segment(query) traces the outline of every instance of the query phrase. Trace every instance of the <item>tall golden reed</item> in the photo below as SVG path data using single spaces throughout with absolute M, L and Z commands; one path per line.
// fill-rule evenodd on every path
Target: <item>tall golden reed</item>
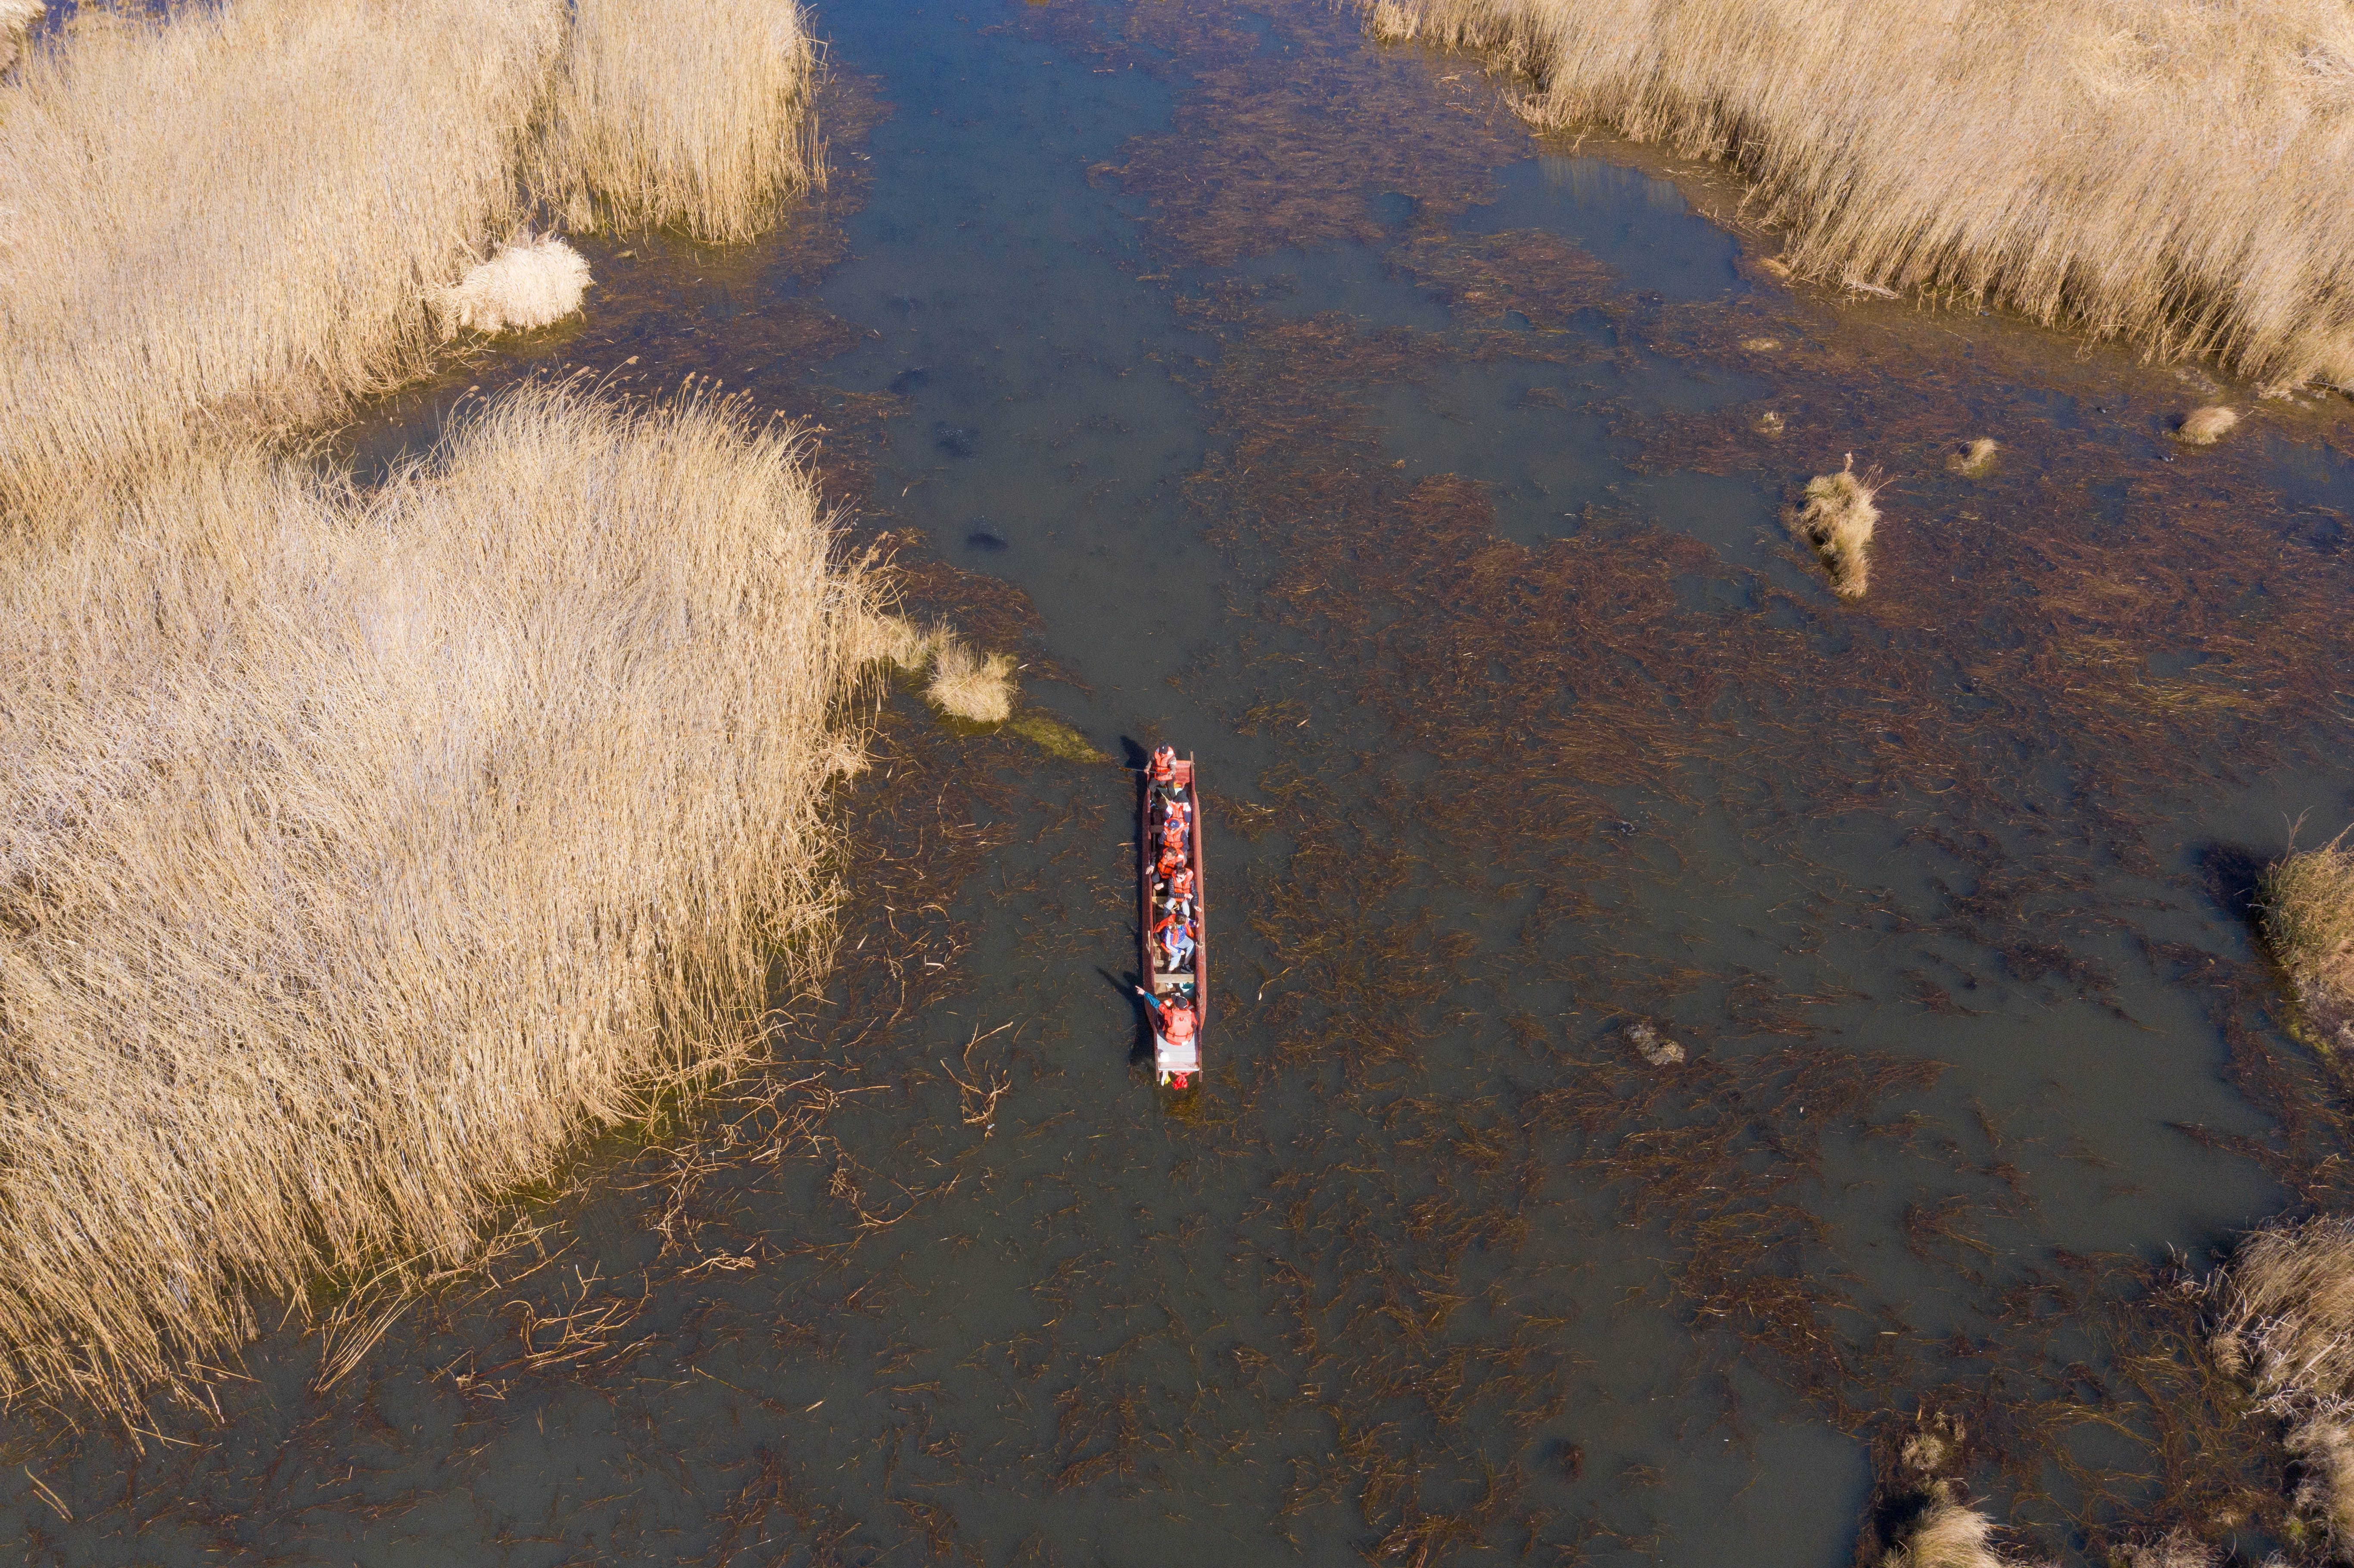
M 2291 851 L 2264 871 L 2256 892 L 2256 911 L 2266 943 L 2294 986 L 2308 1023 L 2325 1049 L 2354 1051 L 2354 849 L 2343 834 L 2312 850 Z
M 1366 8 L 1372 31 L 1493 51 L 1535 78 L 1525 112 L 1544 126 L 1597 123 L 1695 155 L 1728 160 L 1758 188 L 1757 211 L 1788 229 L 1784 259 L 1800 273 L 1837 283 L 1946 288 L 2009 302 L 2040 321 L 2136 340 L 2158 355 L 2211 354 L 2252 377 L 2354 387 L 2354 210 L 2342 197 L 2354 169 L 2354 12 L 2339 0 L 2250 0 L 2235 5 L 2168 5 L 2148 0 L 1384 0 Z
M 2299 1224 L 2261 1229 L 2244 1242 L 2219 1282 L 2222 1310 L 2214 1347 L 2220 1364 L 2248 1375 L 2262 1408 L 2285 1422 L 2285 1444 L 2306 1472 L 2296 1500 L 2325 1530 L 2337 1553 L 2354 1549 L 2354 1218 L 2322 1216 Z
M 578 0 L 572 33 L 551 94 L 545 133 L 532 154 L 530 179 L 564 224 L 577 230 L 602 228 L 628 231 L 675 227 L 704 241 L 748 240 L 778 222 L 782 197 L 822 178 L 822 157 L 806 106 L 813 83 L 814 51 L 797 7 L 776 0 Z
M 572 387 L 518 391 L 465 420 L 431 461 L 368 494 L 253 450 L 214 460 L 64 536 L 16 542 L 0 576 L 0 1398 L 37 1390 L 112 1403 L 246 1337 L 250 1288 L 297 1296 L 324 1269 L 465 1255 L 493 1198 L 541 1176 L 584 1129 L 631 1118 L 656 1090 L 724 1065 L 755 1036 L 769 1001 L 824 960 L 832 899 L 822 798 L 859 751 L 842 721 L 864 658 L 885 650 L 867 578 L 832 559 L 832 534 L 791 438 L 703 400 L 630 415 Z
M 1903 1542 L 1884 1556 L 1882 1568 L 2007 1568 L 1991 1544 L 1993 1522 L 1986 1514 L 1941 1497 L 1931 1500 Z
M 780 194 L 811 179 L 814 154 L 807 116 L 811 52 L 793 0 L 580 0 L 576 17 L 563 0 L 226 0 L 219 7 L 177 6 L 163 18 L 104 14 L 39 50 L 0 84 L 0 532 L 58 526 L 209 435 L 287 432 L 334 418 L 355 397 L 415 376 L 440 348 L 449 289 L 545 208 L 631 226 L 677 224 L 705 238 L 744 238 L 774 224 Z
M 0 88 L 0 188 L 11 211 L 0 234 L 0 514 L 56 519 L 186 449 L 191 421 L 242 428 L 311 424 L 340 409 L 346 399 L 417 374 L 440 344 L 429 299 L 519 218 L 514 163 L 566 33 L 562 0 L 231 0 L 218 7 L 177 6 L 166 20 L 109 16 L 34 52 Z

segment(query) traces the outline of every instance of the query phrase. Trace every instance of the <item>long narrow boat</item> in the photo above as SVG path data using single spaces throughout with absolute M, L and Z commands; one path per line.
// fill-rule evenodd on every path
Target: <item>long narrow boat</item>
M 1165 970 L 1161 967 L 1161 956 L 1155 936 L 1155 865 L 1161 822 L 1159 797 L 1148 773 L 1143 781 L 1139 809 L 1140 973 L 1150 976 L 1150 989 L 1155 1000 L 1180 999 L 1192 1004 L 1196 1028 L 1190 1042 L 1173 1042 L 1154 1027 L 1156 1084 L 1182 1090 L 1199 1082 L 1202 1072 L 1203 1042 L 1209 1018 L 1205 864 L 1204 842 L 1204 802 L 1196 763 L 1191 757 L 1174 762 L 1174 780 L 1193 803 L 1187 857 L 1193 876 L 1195 946 L 1190 970 Z

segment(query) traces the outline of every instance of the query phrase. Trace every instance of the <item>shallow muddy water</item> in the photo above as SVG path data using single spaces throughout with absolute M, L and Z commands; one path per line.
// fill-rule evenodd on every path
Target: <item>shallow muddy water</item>
M 1014 734 L 950 734 L 902 691 L 885 705 L 875 767 L 843 800 L 849 904 L 837 982 L 778 1032 L 775 1063 L 638 1141 L 608 1140 L 527 1209 L 539 1240 L 359 1331 L 271 1334 L 220 1385 L 218 1413 L 160 1410 L 142 1440 L 12 1417 L 0 1524 L 34 1560 L 81 1563 L 1444 1563 L 1493 1551 L 1557 1561 L 1833 1564 L 1869 1546 L 1915 1414 L 1955 1414 L 1972 1436 L 1954 1473 L 2039 1549 L 2074 1560 L 2181 1520 L 2259 1555 L 2282 1520 L 2271 1436 L 2211 1385 L 2179 1278 L 2269 1214 L 2344 1201 L 2342 1088 L 2281 1030 L 2244 916 L 2249 875 L 2302 815 L 2308 842 L 2346 821 L 2349 471 L 2334 411 L 2269 403 L 2223 448 L 2178 451 L 2163 434 L 2201 387 L 1992 315 L 1789 291 L 1714 178 L 1626 147 L 1540 143 L 1469 61 L 1369 47 L 1320 3 L 823 7 L 834 180 L 775 240 L 734 251 L 602 244 L 589 316 L 386 404 L 345 443 L 366 473 L 427 437 L 472 387 L 570 367 L 656 392 L 695 374 L 803 421 L 856 541 L 896 553 L 910 605 L 1022 654 L 1029 703 L 1077 728 L 1108 760 L 1060 761 Z M 1171 1106 L 1134 1073 L 1132 793 L 1114 763 L 1166 736 L 1199 755 L 1206 779 L 1216 1001 L 1206 1092 Z M 1850 454 L 1889 475 L 1870 596 L 1843 605 L 1778 521 L 1796 486 Z M 1685 1045 L 1681 1065 L 1646 1066 L 1622 1033 L 1642 1018 Z M 1984 433 L 2004 443 L 1991 475 L 1948 472 L 1950 443 Z M 323 1371 L 381 1325 L 355 1371 Z

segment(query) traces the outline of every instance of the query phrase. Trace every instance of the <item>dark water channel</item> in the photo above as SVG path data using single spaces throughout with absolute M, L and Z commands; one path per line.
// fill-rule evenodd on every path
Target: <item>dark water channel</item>
M 2335 414 L 2282 401 L 2215 452 L 2178 452 L 2162 433 L 2201 387 L 1990 315 L 1791 292 L 1755 264 L 1760 237 L 1710 221 L 1723 192 L 1626 148 L 1540 144 L 1467 61 L 1372 48 L 1321 4 L 826 5 L 834 182 L 779 238 L 733 253 L 607 244 L 588 319 L 387 405 L 349 442 L 365 469 L 428 434 L 469 388 L 566 366 L 657 392 L 695 373 L 805 421 L 858 540 L 896 553 L 910 602 L 1025 659 L 1025 697 L 1115 758 L 1165 736 L 1199 753 L 1208 783 L 1219 1010 L 1207 1092 L 1172 1108 L 1133 1075 L 1131 795 L 1115 767 L 1058 760 L 1014 734 L 951 734 L 903 691 L 885 705 L 875 767 L 843 801 L 851 898 L 837 983 L 778 1033 L 776 1063 L 639 1141 L 608 1140 L 526 1210 L 541 1238 L 397 1315 L 358 1368 L 320 1387 L 329 1345 L 290 1326 L 256 1345 L 211 1414 L 162 1409 L 143 1442 L 13 1417 L 0 1526 L 36 1562 L 472 1564 L 1559 1561 L 1835 1564 L 1866 1545 L 1917 1412 L 1959 1415 L 1971 1436 L 1953 1474 L 2043 1550 L 2073 1558 L 2185 1520 L 2258 1553 L 2280 1519 L 2269 1434 L 2213 1392 L 2179 1278 L 2283 1209 L 2341 1202 L 2342 1090 L 2280 1027 L 2244 916 L 2249 874 L 2305 812 L 2308 842 L 2346 821 L 2349 473 Z M 1840 604 L 1777 521 L 1795 486 L 1850 453 L 1890 476 L 1870 597 Z M 1949 443 L 1983 433 L 2004 442 L 1990 477 L 1948 472 Z M 1641 1018 L 1683 1044 L 1684 1064 L 1648 1066 L 1622 1033 Z

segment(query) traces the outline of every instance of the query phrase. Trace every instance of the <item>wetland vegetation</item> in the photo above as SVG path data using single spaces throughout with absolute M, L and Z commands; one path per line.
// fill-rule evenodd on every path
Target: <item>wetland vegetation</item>
M 222 554 L 134 530 L 48 539 L 10 611 L 57 675 L 16 715 L 135 705 L 59 651 L 153 650 L 156 750 L 67 747 L 44 776 L 93 804 L 42 828 L 60 842 L 58 892 L 128 923 L 144 887 L 278 912 L 213 948 L 81 939 L 11 886 L 1 952 L 137 952 L 196 978 L 147 989 L 137 963 L 112 972 L 150 1102 L 115 1096 L 105 1136 L 181 1158 L 140 1105 L 170 1098 L 174 1027 L 237 1025 L 259 1146 L 298 1212 L 379 1238 L 217 1298 L 253 1341 L 186 1381 L 200 1407 L 80 1428 L 21 1404 L 6 1425 L 0 1520 L 27 1556 L 171 1562 L 2319 1563 L 2342 1552 L 2344 1225 L 2354 1098 L 2283 987 L 2343 910 L 2279 856 L 2287 821 L 2343 816 L 2353 514 L 2342 406 L 2250 377 L 2330 376 L 2327 310 L 2268 328 L 2224 257 L 2158 303 L 2101 291 L 2246 194 L 2221 185 L 2114 275 L 1998 268 L 2002 233 L 1809 207 L 1808 146 L 1774 143 L 1786 184 L 1683 143 L 1559 132 L 1524 79 L 1443 50 L 1377 45 L 1322 0 L 820 8 L 834 74 L 811 89 L 827 163 L 782 222 L 728 249 L 680 217 L 567 237 L 596 274 L 585 313 L 364 399 L 335 439 L 353 479 L 252 453 L 219 471 L 266 491 L 205 514 L 256 562 L 251 613 L 219 589 Z M 427 1150 L 469 1169 L 458 1123 L 423 1104 L 380 1142 L 303 1065 L 398 1038 L 329 1008 L 304 963 L 314 921 L 347 906 L 302 889 L 330 799 L 398 800 L 295 700 L 396 600 L 436 666 L 543 673 L 498 687 L 527 708 L 585 658 L 603 684 L 545 710 L 586 782 L 518 798 L 494 730 L 406 728 L 387 701 L 380 750 L 463 766 L 465 812 L 529 814 L 554 848 L 481 888 L 411 874 L 417 907 L 486 936 L 398 995 L 474 1000 L 484 975 L 581 946 L 652 1011 L 586 1017 L 631 1088 L 581 1090 L 480 1188 L 408 1174 Z M 769 715 L 759 661 L 717 648 L 762 601 L 758 573 L 717 546 L 676 560 L 665 517 L 703 518 L 701 474 L 768 474 L 769 515 L 831 517 L 809 592 L 837 594 L 835 718 L 799 750 L 806 842 L 829 843 L 773 948 L 731 859 L 780 783 L 735 766 L 748 711 Z M 1164 737 L 1225 780 L 1211 797 L 1222 918 L 1216 1068 L 1173 1110 L 1127 1075 L 1137 1023 L 1113 970 L 1134 948 L 1133 800 L 1106 761 Z M 2115 88 L 2085 124 L 2124 137 L 2221 43 L 2197 16 L 2044 62 L 2027 109 Z M 161 800 L 221 845 L 134 884 L 91 828 Z M 2264 52 L 2312 17 L 2275 8 L 2225 77 L 2308 106 L 2322 91 Z M 949 673 L 1020 663 L 1000 725 L 934 722 Z M 605 452 L 705 451 L 599 519 Z M 1537 0 L 1519 60 L 1557 107 L 1579 80 Z M 511 863 L 415 833 L 346 866 Z M 217 952 L 274 958 L 252 1003 L 217 999 Z M 1842 595 L 1854 501 L 1890 514 Z M 558 411 L 535 466 L 486 434 Z M 104 1009 L 58 1012 L 57 1060 L 105 1033 Z M 448 1083 L 475 1130 L 486 1044 Z M 315 1181 L 392 1150 L 389 1188 Z M 2230 440 L 2186 450 L 2202 408 L 2238 413 Z M 1822 100 L 1876 134 L 1864 81 Z M 405 562 L 462 591 L 411 605 Z M 663 402 L 684 377 L 746 400 Z

